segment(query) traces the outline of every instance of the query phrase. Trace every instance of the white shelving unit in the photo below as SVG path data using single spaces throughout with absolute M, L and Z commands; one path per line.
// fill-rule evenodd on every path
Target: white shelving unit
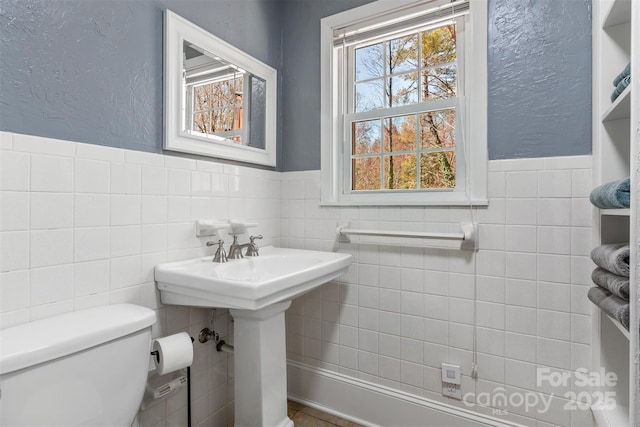
M 593 392 L 613 392 L 616 406 L 594 405 L 592 409 L 595 425 L 622 427 L 640 425 L 640 377 L 638 364 L 640 357 L 638 338 L 640 327 L 639 315 L 640 249 L 638 238 L 640 231 L 638 205 L 640 199 L 640 71 L 640 0 L 593 0 L 593 186 L 631 176 L 631 207 L 627 209 L 594 209 L 593 245 L 629 241 L 631 248 L 630 300 L 631 310 L 630 331 L 593 306 L 593 372 L 603 368 L 608 372 L 616 372 L 618 379 L 617 385 L 610 387 L 603 387 Z M 632 82 L 614 102 L 609 99 L 614 89 L 612 82 L 630 61 Z
M 603 216 L 624 216 L 629 217 L 630 215 L 630 209 L 600 209 L 600 215 Z
M 603 122 L 618 120 L 623 119 L 628 119 L 630 116 L 630 112 L 631 86 L 628 86 L 623 92 L 609 107 L 604 113 L 601 120 Z

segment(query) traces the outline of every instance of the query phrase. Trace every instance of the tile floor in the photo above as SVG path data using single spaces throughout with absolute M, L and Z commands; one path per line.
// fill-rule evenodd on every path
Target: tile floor
M 308 407 L 296 402 L 288 401 L 288 416 L 294 423 L 296 427 L 362 427 L 361 425 L 345 420 L 333 415 L 325 413 L 313 408 Z

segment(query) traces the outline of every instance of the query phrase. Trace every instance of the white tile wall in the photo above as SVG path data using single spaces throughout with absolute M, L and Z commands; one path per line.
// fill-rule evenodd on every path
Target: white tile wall
M 555 395 L 551 413 L 543 414 L 510 407 L 507 418 L 530 425 L 554 423 L 579 425 L 583 417 L 564 414 L 558 391 L 537 388 L 534 369 L 542 366 L 567 371 L 591 364 L 589 305 L 585 296 L 592 266 L 584 247 L 589 247 L 591 219 L 588 199 L 591 161 L 589 156 L 566 158 L 490 161 L 489 168 L 490 207 L 473 209 L 480 224 L 480 249 L 475 255 L 450 248 L 397 246 L 378 239 L 338 245 L 338 250 L 354 254 L 354 265 L 340 279 L 294 301 L 287 315 L 288 358 L 421 396 L 460 405 L 440 396 L 440 362 L 458 363 L 463 367 L 463 391 L 491 391 L 496 387 Z M 194 237 L 193 220 L 202 217 L 221 219 L 243 217 L 256 220 L 265 243 L 334 251 L 336 221 L 350 219 L 352 227 L 415 230 L 454 230 L 458 222 L 469 220 L 469 209 L 441 207 L 419 208 L 319 207 L 319 171 L 279 173 L 205 161 L 27 136 L 2 133 L 0 157 L 0 324 L 1 328 L 67 311 L 119 302 L 132 302 L 156 309 L 159 321 L 154 330 L 156 337 L 187 329 L 193 336 L 210 323 L 210 311 L 161 305 L 153 280 L 153 266 L 159 262 L 207 254 L 205 240 Z M 233 424 L 233 359 L 196 342 L 193 409 L 195 425 Z M 142 426 L 185 424 L 185 396 L 183 392 L 140 413 Z M 473 341 L 474 283 L 477 288 L 477 339 L 479 380 L 470 379 Z M 215 327 L 223 336 L 231 332 L 228 313 L 218 309 Z
M 265 236 L 264 244 L 280 244 L 280 217 L 281 173 L 216 163 L 8 133 L 0 133 L 1 146 L 0 155 L 0 324 L 1 328 L 69 311 L 119 302 L 140 304 L 156 310 L 158 321 L 153 330 L 154 337 L 186 330 L 194 337 L 205 326 L 210 326 L 210 310 L 167 307 L 160 303 L 153 279 L 153 267 L 159 262 L 204 255 L 211 252 L 204 244 L 208 239 L 195 237 L 194 219 L 242 217 L 257 221 L 259 226 L 256 232 Z M 233 425 L 233 360 L 225 353 L 217 353 L 212 346 L 195 342 L 193 425 Z M 140 413 L 141 426 L 186 425 L 186 394 L 183 390 L 176 395 Z M 215 327 L 222 337 L 229 334 L 229 317 L 225 310 L 218 310 Z
M 536 368 L 550 367 L 555 370 L 571 370 L 581 366 L 589 368 L 591 363 L 589 306 L 586 297 L 592 265 L 585 248 L 590 248 L 591 222 L 588 198 L 591 169 L 591 156 L 565 158 L 489 161 L 489 207 L 473 209 L 480 225 L 479 250 L 475 255 L 455 249 L 393 246 L 372 238 L 339 245 L 337 250 L 352 253 L 355 259 L 350 271 L 335 282 L 296 300 L 287 315 L 288 358 L 454 405 L 461 403 L 441 397 L 440 363 L 461 363 L 463 374 L 463 392 L 493 391 L 499 386 L 511 391 L 541 393 L 553 400 L 548 414 L 516 407 L 509 408 L 505 418 L 528 425 L 556 424 L 582 426 L 585 417 L 562 410 L 566 390 L 537 387 Z M 455 229 L 459 221 L 469 221 L 469 208 L 435 208 L 319 207 L 319 175 L 318 171 L 283 173 L 283 243 L 292 247 L 333 250 L 336 221 L 349 220 L 354 228 L 421 230 Z M 474 280 L 477 287 L 476 318 L 479 380 L 470 379 L 473 346 Z M 323 325 L 322 335 L 303 327 L 312 318 Z M 323 291 L 328 287 L 339 290 L 337 296 Z M 320 350 L 330 347 L 330 357 Z M 314 345 L 301 345 L 312 340 Z

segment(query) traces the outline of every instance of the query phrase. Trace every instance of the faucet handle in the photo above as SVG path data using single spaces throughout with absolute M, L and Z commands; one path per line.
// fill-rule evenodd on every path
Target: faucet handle
M 212 260 L 212 262 L 221 263 L 227 262 L 228 258 L 223 246 L 224 242 L 225 241 L 221 239 L 216 242 L 211 241 L 207 242 L 207 246 L 210 246 L 219 245 L 214 256 Z
M 263 238 L 262 234 L 257 236 L 250 236 L 250 243 L 247 245 L 246 256 L 259 256 L 259 249 L 257 245 L 254 241 L 256 239 L 261 239 Z
M 220 239 L 221 240 L 215 241 L 217 242 L 211 241 L 206 242 L 206 246 L 211 247 L 209 246 L 219 245 L 221 248 L 224 243 L 224 240 Z

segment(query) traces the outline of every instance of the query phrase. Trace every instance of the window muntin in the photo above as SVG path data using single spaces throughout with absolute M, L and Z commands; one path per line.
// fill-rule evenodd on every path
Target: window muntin
M 435 110 L 435 101 L 455 98 L 458 91 L 457 25 L 453 22 L 437 27 L 398 37 L 383 38 L 345 49 L 347 67 L 347 97 L 350 110 L 345 118 L 346 135 L 350 135 L 351 143 L 350 158 L 351 180 L 347 192 L 409 190 L 414 191 L 451 190 L 456 188 L 456 107 Z M 412 114 L 397 114 L 398 107 L 410 108 Z M 369 116 L 373 113 L 379 115 L 374 119 L 359 119 L 364 116 Z

